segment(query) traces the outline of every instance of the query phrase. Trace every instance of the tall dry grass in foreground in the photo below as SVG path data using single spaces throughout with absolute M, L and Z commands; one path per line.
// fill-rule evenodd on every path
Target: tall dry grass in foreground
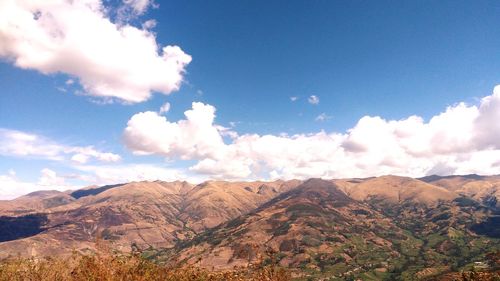
M 244 280 L 281 281 L 290 280 L 290 275 L 282 269 L 272 266 L 267 266 L 223 272 L 213 272 L 193 267 L 181 268 L 167 268 L 135 255 L 122 256 L 100 255 L 84 256 L 75 254 L 68 258 L 49 258 L 38 260 L 17 258 L 4 261 L 0 263 L 0 281 L 64 281 L 68 280 L 75 281 L 144 281 L 148 280 L 169 281 L 216 281 L 221 280 L 235 281 Z

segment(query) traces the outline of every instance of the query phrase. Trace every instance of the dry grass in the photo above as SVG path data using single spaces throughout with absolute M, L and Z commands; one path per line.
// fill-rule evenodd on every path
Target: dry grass
M 38 260 L 17 258 L 4 261 L 0 264 L 0 281 L 64 281 L 68 280 L 75 281 L 144 281 L 148 280 L 177 281 L 186 281 L 190 280 L 201 281 L 211 281 L 226 280 L 231 281 L 244 280 L 281 281 L 290 280 L 290 275 L 282 269 L 272 266 L 267 266 L 223 272 L 212 272 L 202 269 L 193 267 L 175 268 L 167 268 L 156 264 L 137 255 L 98 255 L 86 256 L 75 254 L 68 258 L 49 258 Z

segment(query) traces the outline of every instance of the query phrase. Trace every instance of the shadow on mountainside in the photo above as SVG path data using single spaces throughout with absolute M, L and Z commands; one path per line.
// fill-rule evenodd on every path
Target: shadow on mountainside
M 9 241 L 28 237 L 33 236 L 42 232 L 46 229 L 43 227 L 47 224 L 48 220 L 46 214 L 31 214 L 29 215 L 16 217 L 0 216 L 0 242 Z
M 484 221 L 480 223 L 473 225 L 471 228 L 472 231 L 479 235 L 483 235 L 494 238 L 500 238 L 500 216 L 496 215 L 498 216 L 493 216 L 489 217 Z
M 416 179 L 429 183 L 435 181 L 437 181 L 443 179 L 462 178 L 469 180 L 482 180 L 486 178 L 487 177 L 475 174 L 470 174 L 466 175 L 451 175 L 447 176 L 431 175 L 419 178 Z
M 73 192 L 70 194 L 73 198 L 78 199 L 82 197 L 90 196 L 92 195 L 96 195 L 105 191 L 116 187 L 122 186 L 125 184 L 116 184 L 114 185 L 108 185 L 96 188 L 89 189 L 77 190 Z

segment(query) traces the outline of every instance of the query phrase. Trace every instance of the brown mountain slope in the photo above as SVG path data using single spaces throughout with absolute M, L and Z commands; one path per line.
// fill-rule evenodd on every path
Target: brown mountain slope
M 500 234 L 497 230 L 500 222 L 491 210 L 475 201 L 420 181 L 398 177 L 383 177 L 379 179 L 357 179 L 334 181 L 315 179 L 308 180 L 294 189 L 277 196 L 254 211 L 197 235 L 194 239 L 181 242 L 174 248 L 157 251 L 149 251 L 145 254 L 161 262 L 187 264 L 209 268 L 228 269 L 238 266 L 276 261 L 282 266 L 287 267 L 297 276 L 318 279 L 336 276 L 342 280 L 360 279 L 365 280 L 412 280 L 458 269 L 474 261 L 481 260 L 487 252 L 500 250 Z M 348 196 L 344 190 L 353 192 L 357 200 Z
M 234 182 L 212 181 L 206 182 L 199 185 L 188 193 L 180 213 L 180 219 L 186 222 L 186 226 L 197 232 L 213 227 L 254 209 L 277 195 L 298 185 L 301 181 L 293 180 L 295 181 L 255 182 Z
M 444 177 L 434 176 L 423 178 L 421 179 L 434 185 L 440 186 L 454 192 L 474 199 L 482 203 L 491 207 L 500 208 L 500 176 L 490 176 L 466 175 L 464 176 L 448 176 Z
M 46 205 L 14 215 L 0 217 L 0 258 L 10 255 L 38 256 L 68 254 L 74 249 L 83 252 L 96 250 L 96 239 L 103 240 L 113 249 L 127 252 L 133 249 L 142 250 L 144 255 L 163 261 L 172 260 L 220 269 L 242 266 L 261 261 L 266 263 L 274 259 L 297 274 L 318 278 L 337 276 L 342 279 L 357 278 L 385 279 L 400 276 L 405 280 L 413 276 L 424 277 L 452 270 L 456 271 L 473 262 L 480 261 L 486 253 L 500 249 L 500 218 L 494 214 L 494 209 L 444 188 L 418 180 L 400 177 L 386 176 L 364 179 L 257 182 L 232 182 L 210 181 L 195 186 L 185 182 L 142 182 L 89 188 L 65 194 L 43 192 L 32 195 L 34 202 L 55 196 L 72 196 L 65 204 Z M 461 188 L 476 181 L 467 181 Z
M 441 201 L 450 201 L 456 198 L 457 194 L 442 187 L 429 184 L 419 180 L 406 177 L 390 176 L 383 176 L 364 180 L 341 181 L 339 184 L 343 187 L 344 192 L 353 199 L 364 201 L 370 199 L 378 199 L 393 203 L 399 204 L 408 201 L 428 205 L 433 205 Z
M 45 191 L 39 191 L 28 194 L 17 198 L 13 200 L 0 201 L 0 215 L 13 216 L 23 214 L 38 212 L 43 212 L 44 210 L 59 206 L 68 204 L 75 200 L 72 196 L 66 193 L 53 190 L 49 190 Z
M 86 189 L 67 204 L 43 209 L 36 209 L 37 215 L 32 215 L 1 217 L 0 221 L 8 230 L 0 231 L 0 258 L 9 255 L 39 255 L 69 253 L 74 249 L 82 251 L 95 250 L 95 242 L 97 238 L 109 241 L 114 249 L 129 252 L 132 248 L 171 247 L 178 241 L 192 236 L 208 227 L 214 226 L 248 212 L 277 195 L 283 190 L 287 190 L 299 183 L 278 181 L 269 183 L 230 183 L 208 182 L 195 186 L 185 182 L 175 182 L 169 183 L 157 181 L 155 182 L 140 182 L 90 189 Z
M 279 264 L 293 268 L 308 268 L 312 270 L 324 270 L 327 265 L 336 264 L 343 267 L 343 273 L 354 269 L 358 266 L 348 262 L 354 260 L 364 263 L 367 268 L 375 268 L 397 254 L 387 237 L 391 235 L 395 237 L 406 238 L 406 234 L 389 220 L 366 205 L 347 196 L 333 182 L 316 179 L 311 179 L 292 190 L 278 196 L 249 214 L 226 223 L 188 242 L 180 244 L 178 248 L 166 253 L 167 259 L 171 258 L 171 254 L 180 251 L 176 256 L 178 261 L 199 265 L 204 267 L 231 268 L 235 266 L 243 266 L 270 258 L 270 253 L 279 253 Z M 370 255 L 375 252 L 379 254 L 376 256 Z

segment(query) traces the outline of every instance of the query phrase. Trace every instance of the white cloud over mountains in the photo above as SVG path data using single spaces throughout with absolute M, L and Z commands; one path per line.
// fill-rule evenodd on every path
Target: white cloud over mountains
M 142 164 L 120 164 L 116 165 L 83 165 L 74 167 L 79 171 L 85 173 L 78 175 L 79 179 L 91 184 L 99 185 L 123 183 L 137 181 L 148 181 L 161 180 L 165 181 L 188 180 L 191 182 L 198 182 L 195 177 L 188 177 L 182 170 L 168 167 L 163 167 L 162 165 Z
M 72 161 L 81 164 L 91 161 L 112 162 L 116 162 L 121 160 L 120 155 L 108 152 L 102 152 L 91 146 L 71 146 L 58 143 L 52 140 L 39 135 L 15 130 L 0 128 L 0 155 L 7 156 L 21 157 L 36 158 L 57 161 L 62 161 L 70 159 Z
M 455 104 L 429 120 L 414 116 L 399 120 L 386 120 L 378 116 L 364 116 L 347 132 L 320 132 L 312 134 L 278 135 L 238 134 L 234 128 L 227 128 L 216 124 L 215 106 L 193 102 L 192 109 L 185 111 L 185 120 L 171 121 L 163 115 L 169 111 L 171 105 L 167 102 L 156 112 L 149 111 L 138 113 L 131 117 L 124 132 L 124 143 L 136 155 L 155 155 L 194 162 L 188 170 L 157 167 L 151 165 L 131 164 L 100 166 L 94 162 L 112 163 L 122 159 L 118 154 L 100 151 L 92 146 L 75 146 L 63 144 L 36 134 L 0 128 L 0 156 L 36 158 L 57 161 L 68 161 L 72 167 L 82 173 L 80 180 L 97 184 L 139 180 L 193 178 L 193 176 L 229 179 L 260 179 L 326 177 L 334 178 L 374 176 L 384 174 L 394 174 L 418 177 L 430 174 L 500 174 L 500 86 L 496 86 L 492 95 L 483 98 L 478 105 Z M 148 9 L 157 5 L 151 0 L 123 0 L 113 13 L 103 4 L 110 2 L 99 0 L 72 1 L 68 0 L 0 0 L 0 58 L 8 61 L 20 68 L 36 70 L 44 74 L 62 73 L 68 75 L 65 86 L 81 85 L 86 94 L 107 101 L 116 99 L 128 103 L 136 103 L 148 100 L 154 92 L 168 94 L 179 89 L 191 57 L 177 46 L 160 46 L 152 29 L 157 22 L 153 19 L 145 20 L 140 27 L 129 25 L 128 20 L 145 14 Z M 29 183 L 18 180 L 14 174 L 0 175 L 0 185 L 11 186 L 26 191 L 55 186 L 67 187 L 65 180 L 50 169 L 43 169 L 39 180 Z M 319 105 L 319 96 L 312 95 L 306 98 L 309 104 Z M 324 122 L 332 117 L 322 112 L 315 120 Z M 295 102 L 299 97 L 293 96 L 290 101 Z
M 45 168 L 40 171 L 40 177 L 37 183 L 20 180 L 16 175 L 15 171 L 11 170 L 6 174 L 0 175 L 0 200 L 10 200 L 29 193 L 40 190 L 55 190 L 62 191 L 70 189 L 74 189 L 78 187 L 66 184 L 64 178 L 57 175 L 55 171 Z
M 65 185 L 65 180 L 63 177 L 59 177 L 56 172 L 50 169 L 46 168 L 45 168 L 41 170 L 41 175 L 37 185 L 53 187 L 54 186 L 64 187 Z
M 45 74 L 64 73 L 77 79 L 86 94 L 108 100 L 118 99 L 128 103 L 137 103 L 149 99 L 153 92 L 168 94 L 180 88 L 186 65 L 191 61 L 191 57 L 185 53 L 177 46 L 158 46 L 154 33 L 148 30 L 153 22 L 145 23 L 143 28 L 138 28 L 125 23 L 113 23 L 108 15 L 108 9 L 101 0 L 84 0 L 78 1 L 56 0 L 40 0 L 26 1 L 6 0 L 0 2 L 0 57 L 12 62 L 15 66 L 25 69 L 33 69 Z M 137 14 L 142 14 L 154 2 L 143 0 L 126 0 L 123 4 Z
M 223 141 L 222 136 L 217 128 L 213 123 L 215 116 L 215 109 L 213 106 L 200 103 L 193 103 L 193 108 L 185 112 L 186 120 L 182 120 L 176 123 L 172 123 L 167 121 L 166 117 L 162 116 L 155 112 L 149 111 L 136 114 L 128 121 L 128 125 L 124 133 L 127 146 L 132 147 L 135 154 L 159 154 L 174 158 L 178 157 L 185 160 L 203 158 L 220 158 L 219 152 L 226 146 Z
M 216 178 L 232 179 L 332 177 L 362 177 L 389 174 L 405 175 L 417 177 L 429 174 L 500 174 L 500 86 L 496 86 L 493 94 L 482 99 L 479 105 L 469 105 L 462 103 L 449 107 L 426 122 L 421 117 L 413 116 L 400 120 L 386 120 L 380 117 L 366 116 L 360 119 L 353 128 L 344 133 L 328 133 L 323 131 L 313 134 L 299 134 L 291 136 L 284 136 L 248 134 L 240 135 L 235 133 L 229 144 L 224 142 L 221 127 L 215 124 L 215 110 L 213 106 L 200 103 L 193 103 L 192 109 L 185 112 L 186 119 L 173 122 L 155 112 L 144 112 L 136 114 L 130 119 L 124 132 L 124 140 L 127 147 L 137 154 L 157 154 L 173 159 L 193 160 L 198 161 L 189 168 L 193 172 Z
M 61 175 L 52 169 L 44 168 L 40 171 L 40 175 L 38 179 L 33 181 L 28 181 L 17 176 L 15 170 L 10 170 L 5 174 L 0 174 L 0 200 L 10 200 L 29 193 L 40 190 L 55 190 L 62 191 L 80 188 L 84 186 L 94 185 L 103 186 L 101 185 L 124 183 L 136 181 L 152 181 L 159 180 L 168 181 L 185 180 L 194 183 L 202 182 L 205 178 L 194 175 L 187 175 L 184 170 L 163 166 L 165 165 L 139 164 L 108 164 L 104 165 L 78 165 L 72 166 L 76 173 L 67 173 Z

